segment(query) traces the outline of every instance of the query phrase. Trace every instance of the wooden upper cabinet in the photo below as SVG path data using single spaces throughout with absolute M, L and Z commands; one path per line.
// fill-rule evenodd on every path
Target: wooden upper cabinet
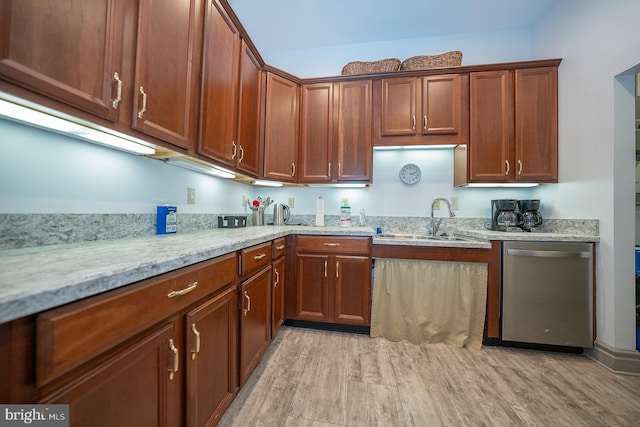
M 139 5 L 133 109 L 133 128 L 193 152 L 195 146 L 199 89 L 199 74 L 202 12 L 203 0 L 140 0 Z
M 202 84 L 200 119 L 200 128 L 198 142 L 198 153 L 229 167 L 234 167 L 238 153 L 236 134 L 238 103 L 239 60 L 241 43 L 239 33 L 230 18 L 217 0 L 207 0 L 204 28 Z
M 332 178 L 333 146 L 334 136 L 333 126 L 334 82 L 303 85 L 301 91 L 301 110 L 300 165 L 300 182 L 305 183 L 311 182 L 315 183 L 324 182 L 330 182 Z
M 263 82 L 263 75 L 260 64 L 251 50 L 243 40 L 240 61 L 239 105 L 237 136 L 237 148 L 238 152 L 236 165 L 237 169 L 244 173 L 256 177 L 259 173 L 261 144 L 260 140 L 261 106 Z
M 0 77 L 17 85 L 114 122 L 118 120 L 118 93 L 127 89 L 123 81 L 122 58 L 123 40 L 124 4 L 123 0 L 70 0 L 66 1 L 18 0 L 7 0 L 0 3 L 0 26 L 2 34 L 0 41 Z
M 336 181 L 372 181 L 373 148 L 371 130 L 372 98 L 372 80 L 355 80 L 338 83 L 336 88 L 337 104 L 337 147 L 336 151 L 337 161 Z
M 374 145 L 414 145 L 437 144 L 460 144 L 468 142 L 468 124 L 469 80 L 467 74 L 448 74 L 419 77 L 390 77 L 375 81 L 373 91 L 374 105 L 373 109 Z
M 515 179 L 519 181 L 558 182 L 558 108 L 557 67 L 539 67 L 541 68 L 519 69 L 515 70 L 515 158 L 516 162 Z
M 456 178 L 456 185 L 464 184 L 468 182 L 525 182 L 554 183 L 558 180 L 557 93 L 557 66 L 477 72 L 471 73 L 470 118 L 470 138 L 467 156 L 468 173 L 466 181 Z
M 298 87 L 297 83 L 271 73 L 267 73 L 265 113 L 264 150 L 264 178 L 294 183 L 297 179 L 297 149 L 298 143 L 297 138 L 298 124 Z

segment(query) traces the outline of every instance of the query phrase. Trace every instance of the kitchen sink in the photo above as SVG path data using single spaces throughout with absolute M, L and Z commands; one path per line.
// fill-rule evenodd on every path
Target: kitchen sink
M 398 239 L 411 240 L 426 240 L 449 241 L 465 241 L 469 239 L 453 236 L 448 235 L 430 236 L 432 235 L 414 234 L 392 233 L 384 233 L 376 235 L 377 237 L 384 238 Z

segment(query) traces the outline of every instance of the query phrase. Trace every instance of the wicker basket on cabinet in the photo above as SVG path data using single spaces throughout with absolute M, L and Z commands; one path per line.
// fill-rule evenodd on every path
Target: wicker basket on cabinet
M 401 62 L 398 58 L 389 58 L 371 62 L 357 61 L 349 62 L 342 68 L 342 75 L 347 75 L 368 74 L 375 73 L 394 72 L 399 70 Z
M 409 70 L 422 70 L 436 68 L 456 67 L 461 66 L 462 60 L 462 52 L 458 51 L 452 51 L 436 55 L 432 55 L 416 56 L 406 59 L 401 63 L 400 70 L 404 71 Z

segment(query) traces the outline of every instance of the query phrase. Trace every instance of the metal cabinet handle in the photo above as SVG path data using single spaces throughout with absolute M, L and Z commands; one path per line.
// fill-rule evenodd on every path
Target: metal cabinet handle
M 292 177 L 295 176 L 296 169 L 295 162 L 292 162 L 292 170 L 291 175 Z
M 332 243 L 326 242 L 325 241 L 324 246 L 331 247 L 336 247 L 340 246 L 340 243 Z
M 327 277 L 327 262 L 325 259 L 324 264 L 324 277 Z
M 416 128 L 416 117 L 414 114 L 412 117 L 412 130 L 415 130 Z
M 342 175 L 342 165 L 340 161 L 338 164 L 338 176 L 341 177 Z
M 427 123 L 428 125 L 427 117 L 425 114 L 423 117 L 423 129 L 426 130 L 427 130 Z
M 329 162 L 328 167 L 328 176 L 331 177 L 331 162 Z
M 144 114 L 146 111 L 147 99 L 147 95 L 144 90 L 142 86 L 140 86 L 139 91 L 139 92 L 142 96 L 142 108 L 138 113 L 138 119 L 142 119 Z
M 191 329 L 194 334 L 196 338 L 196 346 L 195 350 L 192 350 L 191 353 L 192 360 L 196 360 L 196 355 L 200 352 L 201 344 L 201 339 L 200 334 L 196 327 L 195 323 L 193 323 Z
M 517 160 L 518 166 L 518 175 L 521 175 L 522 173 L 522 162 L 521 160 Z
M 274 271 L 276 276 L 276 279 L 274 283 L 274 287 L 278 287 L 277 286 L 279 283 L 279 273 L 276 268 Z
M 336 261 L 336 278 L 339 278 L 339 261 Z
M 232 141 L 233 152 L 231 158 L 232 160 L 235 159 L 235 158 L 237 154 L 237 146 L 235 142 L 236 141 Z
M 172 291 L 167 294 L 167 298 L 172 298 L 177 296 L 181 296 L 186 294 L 196 289 L 198 282 L 196 281 L 189 285 L 185 288 L 177 291 Z
M 169 380 L 173 380 L 174 376 L 175 373 L 178 372 L 179 368 L 179 353 L 178 349 L 174 344 L 173 339 L 169 339 L 169 348 L 173 353 L 173 367 L 168 369 L 169 373 Z
M 119 73 L 118 72 L 114 72 L 113 77 L 113 81 L 118 83 L 117 84 L 117 92 L 116 97 L 112 102 L 112 108 L 117 109 L 122 99 L 122 81 L 119 77 Z
M 266 253 L 263 253 L 259 255 L 255 255 L 254 258 L 253 256 L 254 260 L 258 260 L 262 259 L 266 257 Z
M 246 316 L 247 314 L 251 309 L 251 300 L 249 296 L 245 290 L 244 292 L 244 296 L 247 300 L 248 301 L 246 309 L 243 309 L 243 315 Z
M 508 160 L 505 160 L 506 166 L 506 170 L 505 175 L 509 175 L 510 169 L 510 165 Z
M 239 148 L 240 152 L 240 156 L 238 160 L 239 163 L 242 162 L 242 161 L 244 157 L 244 151 L 242 146 L 240 143 Z

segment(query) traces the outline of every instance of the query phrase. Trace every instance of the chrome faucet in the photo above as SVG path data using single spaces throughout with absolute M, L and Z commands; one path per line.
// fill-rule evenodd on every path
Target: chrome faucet
M 435 198 L 432 203 L 431 208 L 430 226 L 428 230 L 428 234 L 432 236 L 436 236 L 441 222 L 441 218 L 435 219 L 434 216 L 434 207 L 437 202 L 443 202 L 446 204 L 449 211 L 449 217 L 454 217 L 455 215 L 451 207 L 449 200 L 445 198 Z

